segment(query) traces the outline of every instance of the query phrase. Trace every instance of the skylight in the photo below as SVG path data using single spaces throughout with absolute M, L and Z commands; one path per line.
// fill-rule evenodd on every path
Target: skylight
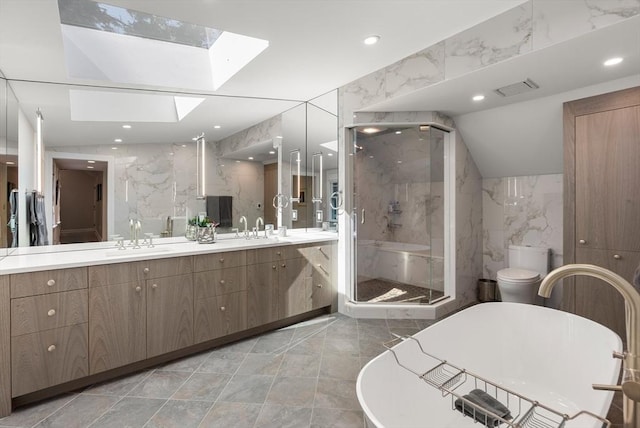
M 195 89 L 216 90 L 269 46 L 269 41 L 167 18 L 103 3 L 84 0 L 58 0 L 61 26 L 67 69 L 69 77 L 123 83 Z

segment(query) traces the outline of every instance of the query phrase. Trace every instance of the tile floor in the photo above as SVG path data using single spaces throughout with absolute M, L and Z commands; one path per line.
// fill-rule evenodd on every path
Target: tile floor
M 357 320 L 338 314 L 331 314 L 223 347 L 189 357 L 158 367 L 19 409 L 6 418 L 0 419 L 0 427 L 101 427 L 160 427 L 283 428 L 326 427 L 361 428 L 365 425 L 355 392 L 356 377 L 361 367 L 372 358 L 384 350 L 382 343 L 392 338 L 390 333 L 412 334 L 434 322 L 424 320 Z

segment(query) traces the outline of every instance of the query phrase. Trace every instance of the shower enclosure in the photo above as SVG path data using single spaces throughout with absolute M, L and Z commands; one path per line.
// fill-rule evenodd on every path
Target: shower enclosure
M 445 231 L 445 147 L 447 131 L 429 125 L 399 126 L 376 126 L 352 128 L 354 177 L 353 175 L 355 233 L 354 252 L 356 270 L 352 300 L 358 302 L 396 304 L 431 304 L 446 297 L 444 275 Z

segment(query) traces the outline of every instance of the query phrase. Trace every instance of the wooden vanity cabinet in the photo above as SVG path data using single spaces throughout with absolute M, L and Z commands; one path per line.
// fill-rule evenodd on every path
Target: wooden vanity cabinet
M 10 309 L 11 313 L 11 396 L 15 397 L 89 375 L 88 360 L 88 301 L 86 268 L 67 269 L 10 275 L 11 293 Z
M 190 256 L 177 258 L 149 260 L 141 262 L 119 263 L 89 267 L 89 335 L 90 373 L 94 374 L 175 350 L 193 344 L 193 294 L 192 265 Z
M 231 252 L 194 256 L 194 342 L 199 343 L 247 329 L 247 293 L 246 270 L 246 251 L 235 251 Z

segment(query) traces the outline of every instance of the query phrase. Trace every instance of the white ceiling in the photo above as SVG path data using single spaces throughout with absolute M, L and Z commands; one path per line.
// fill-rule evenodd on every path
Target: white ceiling
M 208 98 L 179 124 L 138 123 L 125 132 L 117 122 L 70 122 L 68 86 L 23 82 L 12 82 L 25 112 L 41 108 L 45 115 L 48 145 L 111 144 L 114 138 L 123 138 L 126 143 L 164 142 L 181 143 L 204 131 L 208 140 L 218 140 L 381 68 L 513 7 L 525 0 L 126 0 L 107 0 L 111 4 L 269 40 L 269 47 L 217 91 L 197 91 Z M 561 172 L 561 105 L 564 101 L 640 84 L 640 17 L 635 17 L 568 42 L 502 62 L 466 76 L 446 81 L 419 91 L 369 107 L 369 111 L 441 111 L 453 117 L 484 177 Z M 7 78 L 31 81 L 117 87 L 112 83 L 67 78 L 56 0 L 0 0 L 0 68 Z M 492 89 L 530 77 L 542 87 L 531 93 L 503 99 L 492 93 Z M 625 54 L 626 60 L 618 68 L 603 70 L 600 62 L 610 54 Z M 138 89 L 198 95 L 193 91 L 138 85 Z M 378 33 L 382 38 L 377 46 L 364 46 L 363 37 Z M 471 103 L 470 96 L 478 92 L 486 93 L 487 98 L 482 104 Z
M 108 144 L 116 138 L 123 138 L 125 143 L 162 142 L 183 142 L 204 131 L 208 140 L 218 140 L 266 119 L 307 100 L 330 91 L 513 7 L 524 0 L 387 0 L 252 0 L 106 0 L 110 4 L 268 40 L 269 47 L 217 91 L 196 91 L 200 94 L 228 96 L 224 98 L 210 98 L 186 118 L 180 126 L 164 126 L 140 123 L 123 136 L 120 123 L 70 122 L 68 87 L 27 83 L 14 84 L 14 89 L 25 112 L 41 108 L 47 120 L 46 145 L 67 145 Z M 67 76 L 57 0 L 0 0 L 0 69 L 7 78 L 16 80 L 117 87 L 126 86 L 107 82 L 73 79 Z M 175 92 L 196 92 L 175 88 L 136 85 L 137 88 Z M 382 37 L 377 46 L 365 46 L 361 41 L 373 33 Z

